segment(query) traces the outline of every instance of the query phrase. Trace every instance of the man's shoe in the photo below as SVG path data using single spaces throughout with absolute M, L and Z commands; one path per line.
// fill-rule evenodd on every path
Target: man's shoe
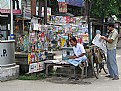
M 108 75 L 104 77 L 112 78 L 111 75 Z
M 111 80 L 119 80 L 119 77 L 115 77 Z

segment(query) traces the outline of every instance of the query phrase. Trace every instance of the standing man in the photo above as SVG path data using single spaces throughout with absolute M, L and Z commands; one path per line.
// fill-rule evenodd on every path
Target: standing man
M 118 68 L 116 58 L 116 49 L 118 38 L 118 33 L 116 29 L 114 28 L 114 24 L 110 23 L 107 28 L 108 28 L 109 32 L 109 34 L 108 38 L 104 36 L 101 36 L 101 38 L 105 40 L 107 43 L 107 66 L 109 73 L 109 75 L 105 77 L 113 78 L 111 79 L 113 80 L 118 80 L 119 78 Z

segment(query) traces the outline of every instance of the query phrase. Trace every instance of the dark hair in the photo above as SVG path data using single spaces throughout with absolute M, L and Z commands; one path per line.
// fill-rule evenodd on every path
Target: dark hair
M 113 27 L 114 29 L 114 23 L 109 23 L 108 25 L 109 27 Z
M 77 40 L 73 35 L 70 39 L 70 41 L 73 40 L 71 41 L 77 42 Z
M 4 37 L 2 33 L 1 35 L 3 37 Z

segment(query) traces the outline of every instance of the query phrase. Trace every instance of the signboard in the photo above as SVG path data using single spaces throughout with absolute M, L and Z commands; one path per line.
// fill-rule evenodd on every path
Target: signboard
M 58 2 L 59 8 L 59 12 L 67 12 L 67 3 L 65 2 Z
M 10 0 L 0 0 L 0 13 L 5 13 L 6 14 L 10 13 Z M 21 0 L 12 0 L 13 2 L 13 13 L 16 14 L 21 14 Z
M 47 7 L 47 16 L 50 16 L 51 14 L 51 8 Z M 38 15 L 39 7 L 36 7 L 36 15 Z M 42 17 L 44 17 L 44 7 L 42 7 Z
M 81 34 L 81 35 L 83 43 L 89 43 L 89 37 L 88 33 L 85 33 Z
M 38 63 L 33 63 L 29 65 L 29 73 L 39 72 L 40 71 L 44 70 L 44 62 L 36 62 Z
M 62 23 L 62 25 L 72 22 L 70 23 L 75 22 L 75 19 L 69 16 L 51 16 L 51 19 L 52 23 L 57 23 L 55 24 L 61 25 Z
M 14 41 L 10 40 L 12 41 L 8 40 L 3 40 L 1 41 L 0 42 L 0 65 L 5 65 L 14 63 L 15 59 L 15 54 L 14 56 L 15 48 Z
M 24 18 L 31 19 L 31 7 L 24 7 L 24 12 L 23 10 L 24 14 Z
M 50 16 L 51 14 L 51 8 L 47 7 L 47 16 Z M 44 17 L 44 7 L 42 7 L 42 17 Z

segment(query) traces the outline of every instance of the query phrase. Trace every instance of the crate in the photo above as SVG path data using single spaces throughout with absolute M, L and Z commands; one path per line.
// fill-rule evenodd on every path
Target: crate
M 62 50 L 62 60 L 68 60 L 69 58 L 69 56 L 73 56 L 74 55 L 73 48 L 71 47 L 63 47 Z

